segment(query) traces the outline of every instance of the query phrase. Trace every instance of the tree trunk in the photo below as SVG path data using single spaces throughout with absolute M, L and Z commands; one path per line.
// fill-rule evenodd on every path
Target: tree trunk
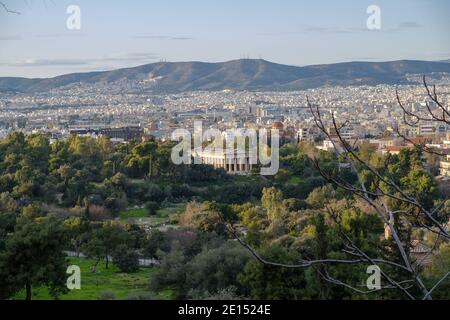
M 31 285 L 28 281 L 26 284 L 26 298 L 24 298 L 28 301 L 32 300 L 32 290 Z
M 78 241 L 76 241 L 75 246 L 76 253 L 76 257 L 79 258 L 80 256 L 80 250 L 81 252 L 80 248 L 80 244 L 79 246 Z

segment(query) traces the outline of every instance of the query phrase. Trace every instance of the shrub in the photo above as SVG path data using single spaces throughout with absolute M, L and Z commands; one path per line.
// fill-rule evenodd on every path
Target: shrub
M 139 261 L 137 253 L 133 250 L 129 248 L 125 245 L 119 245 L 114 252 L 112 257 L 114 265 L 115 265 L 119 268 L 121 272 L 130 273 L 139 271 Z
M 98 295 L 97 300 L 116 300 L 115 294 L 113 292 L 107 291 L 103 291 Z
M 160 207 L 158 203 L 153 201 L 150 201 L 146 203 L 145 207 L 147 210 L 149 215 L 153 215 L 152 216 L 157 214 L 157 211 Z
M 143 293 L 132 293 L 127 296 L 126 300 L 159 300 L 158 298 L 154 293 L 150 292 L 147 292 Z

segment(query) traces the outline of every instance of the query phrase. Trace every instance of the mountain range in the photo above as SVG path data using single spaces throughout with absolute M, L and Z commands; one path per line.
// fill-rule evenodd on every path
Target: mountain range
M 299 67 L 279 64 L 260 59 L 241 59 L 219 63 L 189 62 L 159 62 L 140 66 L 109 71 L 68 74 L 52 78 L 40 79 L 34 79 L 11 77 L 0 77 L 0 91 L 8 91 L 28 93 L 37 92 L 45 92 L 52 89 L 69 88 L 76 86 L 97 85 L 126 85 L 137 86 L 143 90 L 154 92 L 175 92 L 199 90 L 221 90 L 225 89 L 246 90 L 299 90 L 337 85 L 345 86 L 350 85 L 405 84 L 411 83 L 410 75 L 450 74 L 450 63 L 446 61 L 437 62 L 405 60 L 386 62 L 352 62 L 307 66 Z

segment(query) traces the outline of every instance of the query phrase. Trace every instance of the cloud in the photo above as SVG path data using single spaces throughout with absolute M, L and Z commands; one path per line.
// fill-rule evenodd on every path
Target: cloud
M 407 30 L 424 28 L 425 26 L 418 23 L 416 22 L 406 21 L 398 24 L 397 26 L 389 28 L 382 28 L 381 31 L 389 32 L 393 33 L 394 32 L 408 31 Z
M 153 53 L 145 53 L 139 52 L 137 53 L 133 53 L 119 54 L 111 55 L 95 59 L 91 59 L 90 61 L 95 62 L 134 62 L 143 62 L 151 60 L 156 60 L 159 58 Z
M 306 33 L 317 33 L 340 34 L 351 33 L 352 31 L 353 30 L 339 27 L 327 27 L 313 26 L 309 26 L 305 28 Z
M 366 28 L 352 28 L 334 27 L 312 26 L 307 25 L 296 31 L 285 31 L 270 33 L 260 33 L 256 35 L 261 36 L 278 36 L 297 35 L 320 34 L 348 34 L 366 32 L 374 32 Z M 411 29 L 417 29 L 424 28 L 424 25 L 411 21 L 406 21 L 399 23 L 396 27 L 386 28 L 382 27 L 382 29 L 376 32 L 396 32 L 403 31 Z
M 361 57 L 352 57 L 347 60 L 350 61 L 363 61 L 378 62 L 382 62 L 396 60 L 396 59 L 384 57 L 375 57 L 363 56 Z
M 190 40 L 194 40 L 194 38 L 190 37 L 171 36 L 159 35 L 138 35 L 140 36 L 135 36 L 132 38 L 137 39 L 146 39 L 165 40 L 177 40 L 181 41 Z
M 270 33 L 260 33 L 256 35 L 261 36 L 278 36 L 297 35 L 320 34 L 349 34 L 355 31 L 357 31 L 356 29 L 337 27 L 332 27 L 310 26 L 303 26 L 303 28 L 297 31 L 289 31 Z
M 72 66 L 87 65 L 89 61 L 78 59 L 25 59 L 27 60 L 17 62 L 10 64 L 11 66 L 22 67 L 31 67 L 52 66 Z
M 15 41 L 22 40 L 22 37 L 18 35 L 0 35 L 0 41 Z
M 194 40 L 194 38 L 190 37 L 172 37 L 171 40 Z
M 73 37 L 79 37 L 84 36 L 86 35 L 78 32 L 67 32 L 65 33 L 55 33 L 41 34 L 37 34 L 33 36 L 36 38 L 56 38 Z
M 52 38 L 79 37 L 85 36 L 85 34 L 78 33 L 74 32 L 70 33 L 60 33 L 46 34 L 42 34 L 30 35 L 30 37 L 39 38 Z M 0 41 L 13 41 L 22 40 L 25 38 L 19 35 L 0 35 Z M 28 39 L 28 36 L 24 37 Z
M 28 67 L 59 66 L 57 67 L 66 66 L 66 67 L 73 66 L 79 66 L 96 68 L 100 64 L 112 64 L 110 65 L 118 64 L 116 67 L 121 63 L 144 64 L 153 61 L 158 60 L 158 57 L 152 53 L 139 52 L 135 53 L 114 54 L 98 58 L 74 59 L 58 59 L 60 58 L 50 59 L 33 58 L 12 62 L 1 62 L 0 65 L 6 66 L 23 67 Z
M 408 29 L 423 28 L 424 26 L 418 23 L 414 22 L 403 22 L 399 24 L 398 28 L 401 29 Z

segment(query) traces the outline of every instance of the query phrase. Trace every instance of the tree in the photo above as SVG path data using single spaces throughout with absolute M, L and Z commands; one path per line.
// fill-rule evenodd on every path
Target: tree
M 115 265 L 119 268 L 121 272 L 130 273 L 137 272 L 139 269 L 139 261 L 138 256 L 134 249 L 130 249 L 127 245 L 122 244 L 117 247 L 114 251 L 112 256 L 114 265 Z
M 110 210 L 112 213 L 117 215 L 121 211 L 126 209 L 128 205 L 128 202 L 125 196 L 121 197 L 116 197 L 110 196 L 105 199 L 104 204 L 106 208 Z
M 318 209 L 322 208 L 327 204 L 334 198 L 336 197 L 336 192 L 332 186 L 330 185 L 325 185 L 327 186 L 317 188 L 312 191 L 308 196 L 306 200 L 306 202 L 309 206 L 313 208 Z
M 239 217 L 242 224 L 249 230 L 262 230 L 268 224 L 267 217 L 267 213 L 260 207 L 256 207 L 249 203 L 241 206 L 237 208 Z
M 125 174 L 121 173 L 116 173 L 110 180 L 111 184 L 115 187 L 119 188 L 122 190 L 126 190 L 129 186 L 130 183 L 129 180 Z
M 185 270 L 186 274 L 185 290 L 194 289 L 201 292 L 217 292 L 223 289 L 231 287 L 237 288 L 238 294 L 243 294 L 244 290 L 238 281 L 237 276 L 243 269 L 250 258 L 249 254 L 244 248 L 233 242 L 224 242 L 221 246 L 211 249 L 205 249 L 193 258 L 187 265 Z
M 230 231 L 239 242 L 251 252 L 259 264 L 251 265 L 255 270 L 245 273 L 251 277 L 244 277 L 243 281 L 252 287 L 256 296 L 265 298 L 268 294 L 263 286 L 257 285 L 259 279 L 265 279 L 269 277 L 252 278 L 259 268 L 274 268 L 300 271 L 315 267 L 323 280 L 332 285 L 341 287 L 358 295 L 374 294 L 373 290 L 364 290 L 353 284 L 339 278 L 342 274 L 329 272 L 324 266 L 334 265 L 339 266 L 351 265 L 361 272 L 364 265 L 376 265 L 385 284 L 376 292 L 384 294 L 394 289 L 399 293 L 397 297 L 412 299 L 432 299 L 432 295 L 450 276 L 450 271 L 444 274 L 430 286 L 425 282 L 419 265 L 415 264 L 410 254 L 410 242 L 413 229 L 425 229 L 438 235 L 448 242 L 450 238 L 447 225 L 450 217 L 441 218 L 446 209 L 443 201 L 435 201 L 436 188 L 432 178 L 423 171 L 421 152 L 439 154 L 439 150 L 435 150 L 424 143 L 418 143 L 410 139 L 396 127 L 396 133 L 416 149 L 409 157 L 405 156 L 406 152 L 400 153 L 399 157 L 386 156 L 383 162 L 371 162 L 364 154 L 360 155 L 358 151 L 358 145 L 343 138 L 342 130 L 349 125 L 349 121 L 338 122 L 335 112 L 323 113 L 318 105 L 314 104 L 307 97 L 307 103 L 315 123 L 325 138 L 333 143 L 334 152 L 312 152 L 310 156 L 314 166 L 322 177 L 344 194 L 347 204 L 358 198 L 366 203 L 386 229 L 385 237 L 390 246 L 382 252 L 377 252 L 376 247 L 367 246 L 367 241 L 361 241 L 360 235 L 364 236 L 364 232 L 355 234 L 353 229 L 362 230 L 357 211 L 348 211 L 347 221 L 341 224 L 339 213 L 329 201 L 322 203 L 314 200 L 309 202 L 318 207 L 322 206 L 337 226 L 333 238 L 340 242 L 341 246 L 333 258 L 317 259 L 313 257 L 301 257 L 293 264 L 286 256 L 284 259 L 268 258 L 269 254 L 262 255 L 239 236 L 232 226 L 228 226 Z M 429 88 L 424 76 L 424 82 L 427 98 L 437 106 L 437 113 L 426 103 L 428 114 L 414 114 L 404 107 L 397 91 L 397 99 L 404 115 L 404 125 L 413 127 L 422 122 L 439 122 L 445 125 L 450 125 L 450 112 L 447 106 L 443 105 L 437 95 L 435 87 Z M 279 210 L 277 203 L 281 196 L 272 190 L 265 197 L 263 204 L 271 217 Z M 329 198 L 329 194 L 323 193 L 321 198 Z M 323 231 L 325 224 L 319 223 Z M 284 239 L 292 242 L 289 236 Z
M 283 184 L 287 182 L 291 179 L 292 175 L 291 174 L 288 170 L 284 169 L 280 169 L 275 178 L 275 181 L 278 183 Z
M 101 260 L 105 260 L 105 265 L 107 269 L 109 265 L 110 258 L 113 253 L 119 245 L 126 244 L 131 240 L 127 233 L 120 224 L 117 224 L 113 222 L 105 222 L 98 228 L 92 231 L 91 235 L 89 236 L 89 240 L 83 247 L 83 251 L 90 257 L 94 258 L 97 265 Z
M 271 188 L 265 188 L 263 189 L 261 201 L 263 206 L 267 211 L 268 219 L 272 222 L 283 218 L 286 212 L 283 203 L 283 195 L 281 191 L 273 187 Z
M 147 201 L 162 202 L 164 198 L 164 193 L 158 185 L 152 183 L 147 186 L 145 196 L 144 196 Z
M 259 245 L 263 239 L 264 235 L 264 229 L 268 226 L 269 222 L 267 218 L 267 212 L 262 208 L 249 203 L 239 206 L 233 210 L 236 210 L 239 220 L 246 229 L 247 232 L 246 239 L 250 244 L 255 245 Z
M 156 229 L 152 229 L 148 235 L 146 240 L 143 246 L 144 251 L 144 255 L 147 257 L 157 258 L 157 252 L 169 252 L 171 247 L 171 243 L 169 237 L 168 239 L 167 234 L 160 231 Z
M 145 204 L 145 208 L 147 209 L 149 215 L 153 216 L 157 214 L 157 211 L 160 207 L 158 203 L 153 201 L 150 201 Z
M 64 192 L 68 189 L 69 185 L 69 180 L 75 173 L 73 169 L 68 165 L 62 165 L 57 171 L 57 172 L 63 180 L 64 182 Z
M 161 261 L 159 268 L 152 277 L 150 283 L 150 289 L 157 292 L 168 286 L 176 286 L 178 289 L 177 295 L 179 296 L 183 294 L 180 290 L 179 286 L 185 283 L 186 272 L 185 271 L 185 266 L 187 259 L 182 247 L 179 242 L 174 242 L 171 249 L 169 253 L 164 256 Z
M 205 202 L 201 203 L 191 202 L 187 206 L 184 214 L 181 216 L 180 221 L 184 226 L 187 226 L 199 231 L 206 232 L 215 232 L 218 234 L 222 234 L 225 232 L 225 228 L 222 222 L 221 217 L 222 215 L 221 210 L 215 202 Z
M 82 246 L 87 240 L 86 238 L 89 227 L 88 221 L 82 218 L 78 217 L 70 217 L 63 221 L 65 227 L 67 231 L 68 238 L 70 239 L 70 243 L 73 249 L 75 250 L 77 257 L 80 255 Z
M 194 289 L 192 289 L 188 292 L 187 297 L 188 299 L 197 300 L 207 300 L 222 301 L 239 300 L 243 300 L 246 298 L 243 296 L 238 294 L 238 288 L 234 287 L 235 286 L 231 286 L 226 288 L 221 289 L 216 292 L 203 291 Z
M 302 293 L 306 285 L 305 278 L 303 271 L 298 269 L 271 266 L 262 264 L 255 260 L 251 260 L 245 267 L 243 271 L 238 277 L 240 283 L 249 290 L 251 299 L 266 300 L 296 300 L 300 299 L 304 296 Z M 262 255 L 271 261 L 279 261 L 285 263 L 296 263 L 298 260 L 298 255 L 293 252 L 289 252 L 285 248 L 278 246 L 271 246 L 266 248 L 262 251 Z
M 289 172 L 296 176 L 304 176 L 306 169 L 310 167 L 310 163 L 308 157 L 304 153 L 301 148 L 296 147 L 291 145 L 289 151 L 284 154 L 283 153 L 285 146 L 282 147 L 280 151 L 280 161 L 283 166 L 288 168 Z
M 439 248 L 437 254 L 433 256 L 431 264 L 425 269 L 425 273 L 427 278 L 427 282 L 434 285 L 434 292 L 433 296 L 439 299 L 446 300 L 450 299 L 450 273 L 449 269 L 450 263 L 450 243 L 443 243 Z M 439 283 L 438 287 L 435 285 Z
M 0 286 L 8 288 L 5 292 L 1 292 L 4 299 L 12 296 L 20 290 L 25 289 L 27 301 L 32 299 L 32 286 L 47 286 L 52 296 L 56 297 L 67 290 L 66 283 L 66 271 L 67 263 L 63 251 L 66 238 L 64 228 L 58 219 L 45 217 L 36 219 L 21 219 L 18 223 L 13 234 L 6 239 L 5 250 L 0 253 L 0 273 L 2 274 Z
M 413 228 L 424 228 L 450 240 L 450 236 L 444 224 L 437 219 L 442 209 L 441 203 L 432 203 L 435 187 L 429 176 L 422 171 L 422 152 L 436 153 L 433 149 L 427 147 L 425 143 L 414 142 L 397 127 L 394 129 L 397 135 L 416 148 L 411 152 L 403 152 L 397 157 L 388 156 L 385 160 L 388 168 L 375 165 L 359 154 L 357 146 L 343 138 L 342 131 L 347 126 L 349 122 L 338 123 L 334 113 L 325 114 L 307 98 L 308 106 L 316 124 L 326 138 L 333 142 L 336 156 L 340 161 L 347 164 L 351 172 L 356 179 L 349 179 L 345 175 L 340 175 L 324 167 L 317 158 L 313 157 L 312 161 L 319 172 L 325 179 L 354 197 L 360 198 L 368 204 L 375 212 L 388 231 L 392 246 L 390 250 L 391 256 L 382 262 L 397 270 L 393 277 L 381 270 L 382 277 L 388 284 L 387 288 L 395 288 L 405 297 L 412 299 L 419 297 L 425 299 L 431 299 L 434 287 L 430 289 L 424 282 L 420 270 L 414 265 L 409 252 L 410 246 L 410 239 Z M 404 126 L 415 126 L 419 123 L 432 121 L 448 124 L 447 118 L 450 114 L 447 107 L 442 105 L 436 93 L 436 88 L 430 89 L 424 77 L 423 81 L 428 99 L 437 105 L 439 114 L 433 112 L 427 103 L 428 115 L 414 114 L 404 107 L 397 90 L 397 101 L 403 112 Z M 373 258 L 355 243 L 350 236 L 342 232 L 343 239 L 351 248 L 353 256 L 370 263 L 375 262 Z M 341 285 L 360 293 L 365 292 L 339 280 L 325 275 L 325 279 L 331 283 Z M 431 193 L 431 197 L 422 193 L 427 191 Z M 439 280 L 436 285 L 441 284 L 443 280 Z M 406 287 L 405 283 L 414 283 Z M 328 130 L 331 123 L 332 131 Z

